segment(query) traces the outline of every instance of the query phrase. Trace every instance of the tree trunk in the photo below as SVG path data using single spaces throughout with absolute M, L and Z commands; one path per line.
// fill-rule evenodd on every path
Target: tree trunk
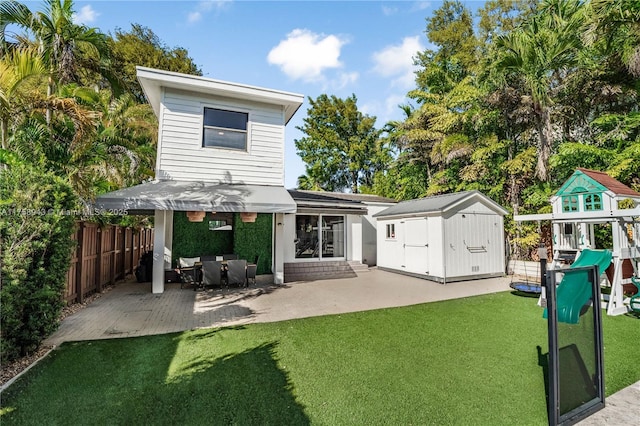
M 0 130 L 2 141 L 1 140 L 1 145 L 2 149 L 7 149 L 8 131 L 8 120 L 2 119 L 0 122 Z
M 553 140 L 553 133 L 551 123 L 550 112 L 548 106 L 540 106 L 539 112 L 536 116 L 536 125 L 539 137 L 539 141 L 537 149 L 538 160 L 536 167 L 536 176 L 542 181 L 549 181 L 548 166 Z
M 351 189 L 354 194 L 358 193 L 358 173 L 359 172 L 355 171 L 351 173 L 352 175 L 352 187 Z

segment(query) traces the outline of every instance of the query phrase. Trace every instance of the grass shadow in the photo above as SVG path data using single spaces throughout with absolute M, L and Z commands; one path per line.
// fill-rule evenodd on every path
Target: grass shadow
M 543 354 L 541 346 L 536 346 L 538 362 L 538 364 L 542 369 L 543 378 L 544 382 L 545 394 L 545 398 L 547 410 L 547 414 L 549 412 L 550 396 L 549 370 L 549 353 Z
M 540 297 L 540 294 L 538 293 L 531 293 L 515 290 L 514 290 L 509 293 L 513 295 L 526 298 L 536 298 L 536 299 Z
M 105 341 L 65 344 L 40 366 L 3 393 L 3 407 L 0 411 L 1 424 L 86 424 L 89 418 L 93 424 L 216 425 L 240 424 L 245 425 L 289 424 L 304 425 L 310 423 L 302 405 L 297 402 L 287 373 L 279 367 L 276 356 L 276 343 L 268 343 L 221 352 L 219 348 L 220 330 L 210 330 L 198 335 L 199 339 L 185 339 L 182 334 Z

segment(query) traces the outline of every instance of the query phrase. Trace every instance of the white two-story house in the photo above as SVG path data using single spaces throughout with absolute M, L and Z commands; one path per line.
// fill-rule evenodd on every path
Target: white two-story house
M 284 158 L 285 126 L 303 103 L 303 95 L 148 68 L 137 67 L 137 75 L 145 94 L 159 121 L 155 180 L 100 196 L 96 201 L 96 207 L 104 209 L 122 210 L 129 214 L 153 214 L 155 219 L 154 258 L 152 292 L 159 293 L 164 291 L 164 271 L 172 266 L 172 243 L 179 235 L 174 235 L 174 212 L 180 212 L 193 222 L 202 222 L 205 216 L 213 218 L 219 214 L 240 213 L 249 221 L 254 220 L 257 214 L 273 215 L 271 266 L 276 284 L 284 281 L 284 246 L 283 233 L 284 213 L 296 213 L 296 204 L 284 186 Z

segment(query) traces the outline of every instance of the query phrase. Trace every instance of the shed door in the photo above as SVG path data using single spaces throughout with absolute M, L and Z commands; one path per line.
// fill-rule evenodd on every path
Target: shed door
M 427 218 L 420 218 L 418 219 L 406 219 L 404 222 L 404 270 L 414 273 L 423 274 L 428 274 L 428 249 L 427 226 Z

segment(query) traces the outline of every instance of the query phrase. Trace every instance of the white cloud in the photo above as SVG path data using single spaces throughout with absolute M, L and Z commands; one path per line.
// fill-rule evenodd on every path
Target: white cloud
M 198 11 L 193 11 L 195 12 L 190 12 L 187 17 L 187 21 L 190 23 L 193 23 L 199 21 L 202 17 L 202 13 Z
M 398 12 L 398 8 L 396 7 L 383 6 L 385 5 L 382 6 L 382 11 L 385 16 L 390 16 L 395 14 Z
M 277 65 L 286 75 L 295 80 L 300 79 L 307 82 L 317 82 L 326 80 L 324 72 L 329 69 L 341 68 L 342 64 L 339 59 L 342 46 L 348 42 L 345 38 L 334 35 L 317 34 L 307 29 L 295 29 L 288 34 L 286 39 L 282 41 L 269 52 L 267 59 L 270 64 Z M 357 74 L 343 74 L 343 79 L 347 81 L 357 79 Z
M 197 22 L 201 20 L 205 14 L 213 10 L 221 10 L 225 8 L 231 4 L 232 0 L 205 0 L 197 3 L 194 10 L 188 13 L 187 18 L 187 23 L 193 23 Z
M 336 90 L 340 90 L 350 85 L 355 83 L 359 78 L 359 72 L 341 72 L 338 76 L 333 82 L 332 87 Z
M 100 14 L 93 9 L 91 5 L 86 5 L 81 8 L 79 13 L 73 13 L 72 18 L 73 23 L 79 25 L 93 23 Z
M 384 77 L 392 77 L 392 86 L 396 86 L 402 88 L 411 88 L 414 82 L 414 73 L 415 67 L 413 63 L 413 57 L 420 51 L 424 50 L 424 47 L 420 41 L 420 36 L 414 36 L 412 37 L 405 37 L 399 45 L 390 45 L 373 54 L 373 58 L 374 64 L 373 71 L 378 74 Z
M 416 1 L 413 5 L 412 10 L 415 11 L 419 11 L 427 9 L 432 6 L 430 1 Z

